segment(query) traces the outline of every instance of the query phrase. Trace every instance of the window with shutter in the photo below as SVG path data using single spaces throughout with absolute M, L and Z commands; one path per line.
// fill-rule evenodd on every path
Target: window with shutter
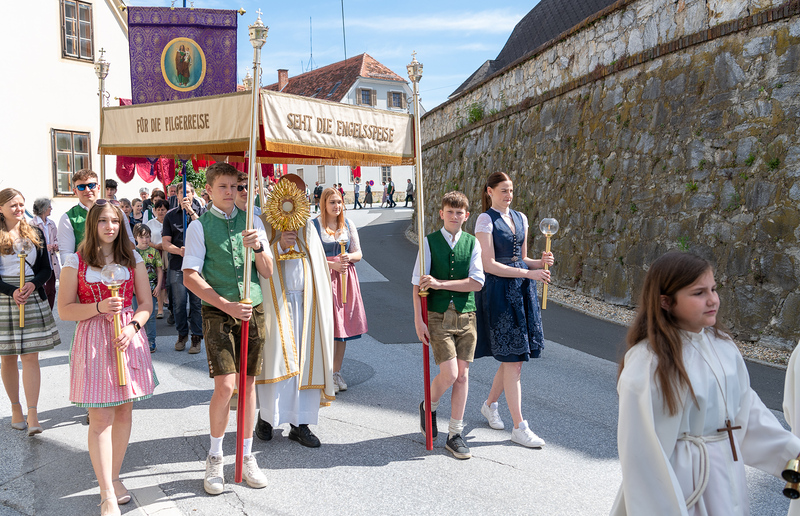
M 90 133 L 51 129 L 51 139 L 53 163 L 53 175 L 54 195 L 72 195 L 71 177 L 74 172 L 83 169 L 91 169 L 90 142 Z
M 318 177 L 317 182 L 318 180 L 320 184 L 324 184 L 326 181 L 326 179 L 325 166 L 318 166 Z
M 377 94 L 376 90 L 369 90 L 370 92 L 370 105 L 374 107 L 377 106 Z

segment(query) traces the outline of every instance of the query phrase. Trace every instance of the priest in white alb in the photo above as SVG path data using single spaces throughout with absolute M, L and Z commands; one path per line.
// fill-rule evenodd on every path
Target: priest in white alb
M 262 217 L 273 254 L 276 258 L 273 276 L 261 282 L 266 322 L 266 336 L 262 374 L 255 380 L 259 411 L 255 432 L 260 440 L 271 440 L 274 426 L 290 424 L 289 438 L 307 447 L 319 447 L 321 443 L 308 426 L 318 424 L 319 406 L 327 406 L 335 398 L 333 376 L 333 306 L 331 282 L 324 251 L 316 231 L 309 223 L 294 231 L 279 231 L 270 224 L 266 210 Z M 298 187 L 299 192 L 304 192 L 305 185 L 297 175 L 283 176 L 280 182 L 293 181 Z M 293 250 L 300 257 L 282 260 L 277 257 Z M 283 190 L 279 183 L 274 192 Z

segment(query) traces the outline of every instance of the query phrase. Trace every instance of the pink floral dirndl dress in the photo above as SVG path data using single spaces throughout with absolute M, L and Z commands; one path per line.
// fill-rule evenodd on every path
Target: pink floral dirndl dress
M 147 337 L 144 331 L 138 331 L 125 351 L 127 370 L 127 385 L 120 387 L 117 369 L 116 349 L 113 345 L 113 316 L 109 314 L 99 314 L 91 318 L 78 322 L 70 356 L 70 401 L 79 407 L 110 407 L 151 397 L 158 382 L 152 365 Z M 110 289 L 100 282 L 88 282 L 86 278 L 87 265 L 78 254 L 78 299 L 80 303 L 94 303 L 111 296 Z M 121 315 L 121 326 L 127 325 L 133 317 L 132 300 L 134 292 L 134 268 L 128 268 L 130 278 L 121 285 L 119 294 L 124 300 Z

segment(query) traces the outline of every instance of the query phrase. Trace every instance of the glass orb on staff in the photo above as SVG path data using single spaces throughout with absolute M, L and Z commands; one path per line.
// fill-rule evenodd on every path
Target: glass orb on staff
M 33 244 L 29 239 L 20 237 L 14 240 L 13 247 L 14 251 L 18 256 L 20 260 L 20 276 L 19 289 L 21 290 L 25 283 L 25 276 L 26 256 L 34 253 L 34 248 Z M 24 329 L 24 315 L 25 303 L 18 306 L 20 311 L 19 327 Z
M 546 237 L 546 253 L 550 253 L 551 247 L 551 238 L 559 229 L 559 224 L 557 220 L 553 218 L 544 218 L 539 225 L 540 230 Z M 548 287 L 548 283 L 544 282 L 541 308 L 546 310 Z M 549 270 L 548 264 L 544 262 L 544 270 Z
M 119 291 L 126 278 L 126 269 L 118 264 L 109 264 L 104 266 L 101 272 L 101 280 L 105 286 L 109 288 L 112 297 L 118 297 Z M 116 349 L 117 363 L 117 370 L 120 387 L 127 385 L 127 366 L 124 352 L 117 347 Z M 121 318 L 119 313 L 115 313 L 113 317 L 113 323 L 114 339 L 118 338 L 121 332 Z

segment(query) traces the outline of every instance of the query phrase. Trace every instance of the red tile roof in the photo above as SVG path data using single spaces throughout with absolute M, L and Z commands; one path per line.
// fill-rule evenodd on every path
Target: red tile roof
M 395 81 L 407 83 L 407 81 L 365 53 L 354 57 L 289 78 L 288 83 L 282 92 L 297 95 L 339 102 L 351 88 L 359 77 Z M 278 82 L 263 87 L 268 90 L 278 91 Z

